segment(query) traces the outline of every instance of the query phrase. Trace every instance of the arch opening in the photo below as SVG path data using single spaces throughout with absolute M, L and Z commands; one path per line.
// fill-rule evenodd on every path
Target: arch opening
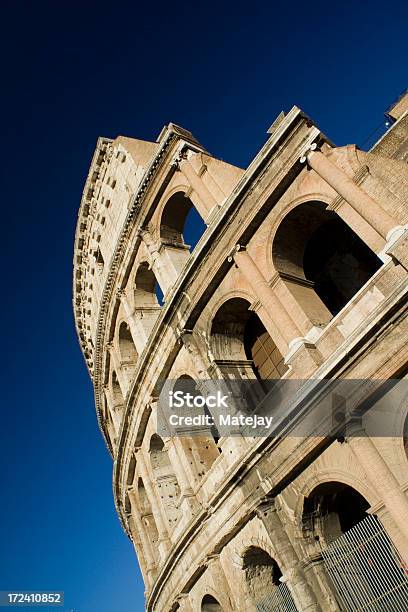
M 142 478 L 139 477 L 138 481 L 137 490 L 137 494 L 141 516 L 142 522 L 146 531 L 146 534 L 153 547 L 158 545 L 159 536 L 155 520 L 153 514 L 151 505 L 149 500 L 147 494 Z
M 138 356 L 137 353 L 130 330 L 129 325 L 124 321 L 122 321 L 119 328 L 119 333 L 118 335 L 120 359 L 122 364 L 136 364 Z
M 124 399 L 122 391 L 119 382 L 117 374 L 115 370 L 112 371 L 111 380 L 112 395 L 114 407 L 120 406 L 124 404 Z
M 245 579 L 249 593 L 254 602 L 259 609 L 263 609 L 262 606 L 266 604 L 270 598 L 281 584 L 280 578 L 282 577 L 282 573 L 278 564 L 265 550 L 255 546 L 251 546 L 245 553 L 243 557 L 243 567 L 245 575 Z
M 286 215 L 276 233 L 272 249 L 274 266 L 314 325 L 324 325 L 344 307 L 382 265 L 381 261 L 350 227 L 334 212 L 327 210 L 326 204 L 316 201 L 301 204 Z
M 304 501 L 303 523 L 305 528 L 313 533 L 314 537 L 324 543 L 328 544 L 355 526 L 366 517 L 369 504 L 360 493 L 350 486 L 339 482 L 331 481 L 317 486 Z
M 177 192 L 170 197 L 166 204 L 162 213 L 160 229 L 160 236 L 163 243 L 176 247 L 187 248 L 193 249 L 207 227 L 189 197 L 182 192 Z
M 96 268 L 100 276 L 101 275 L 102 275 L 104 268 L 104 259 L 101 251 L 99 247 L 95 255 Z
M 203 597 L 201 605 L 201 612 L 223 612 L 223 609 L 219 602 L 211 595 L 208 594 Z
M 217 360 L 221 361 L 224 367 L 231 371 L 235 369 L 237 378 L 245 378 L 262 380 L 279 379 L 287 370 L 284 358 L 278 349 L 256 313 L 250 310 L 250 303 L 242 298 L 231 298 L 220 307 L 213 320 L 211 331 L 211 339 L 213 352 Z
M 182 432 L 178 432 L 181 437 L 181 443 L 188 458 L 190 463 L 193 467 L 193 477 L 198 483 L 205 474 L 222 451 L 218 444 L 220 437 L 217 427 L 214 425 L 210 427 L 203 426 L 198 435 L 191 436 L 189 433 L 184 436 Z M 183 394 L 190 393 L 193 397 L 201 394 L 198 388 L 196 381 L 189 375 L 183 373 L 175 382 L 173 389 L 173 393 L 182 390 Z M 212 418 L 211 410 L 205 404 L 203 407 L 203 413 Z
M 158 293 L 161 291 L 153 271 L 147 262 L 142 262 L 139 266 L 135 276 L 134 293 L 134 298 L 136 307 L 143 308 L 159 308 L 160 306 L 158 297 Z
M 151 465 L 153 474 L 158 490 L 159 495 L 162 501 L 168 523 L 171 527 L 177 522 L 179 515 L 177 503 L 180 493 L 180 488 L 169 457 L 163 439 L 157 434 L 153 434 L 150 440 L 149 452 Z

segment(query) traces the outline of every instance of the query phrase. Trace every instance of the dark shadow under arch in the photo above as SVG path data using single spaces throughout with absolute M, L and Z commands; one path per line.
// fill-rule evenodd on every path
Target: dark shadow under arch
M 327 204 L 316 201 L 301 204 L 288 213 L 279 226 L 274 239 L 272 250 L 274 266 L 287 283 L 289 288 L 314 324 L 324 324 L 342 309 L 381 266 L 382 262 L 350 227 L 334 212 L 327 210 Z
M 346 484 L 336 481 L 330 481 L 317 486 L 304 501 L 303 523 L 307 530 L 311 531 L 316 539 L 320 539 L 327 544 L 352 528 L 365 518 L 370 504 L 357 490 Z
M 160 235 L 162 242 L 175 246 L 183 247 L 188 246 L 193 249 L 207 227 L 189 197 L 186 196 L 185 193 L 180 191 L 172 195 L 166 203 L 162 213 L 160 228 Z
M 203 597 L 201 604 L 201 612 L 223 612 L 223 609 L 219 602 L 211 595 L 208 594 Z

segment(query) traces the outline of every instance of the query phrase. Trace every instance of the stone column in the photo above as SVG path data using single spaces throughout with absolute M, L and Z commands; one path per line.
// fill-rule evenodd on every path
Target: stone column
M 214 207 L 216 207 L 218 203 L 207 187 L 204 183 L 201 177 L 199 177 L 188 159 L 182 159 L 179 163 L 178 167 L 187 180 L 189 184 L 197 195 L 202 205 L 201 210 L 197 208 L 204 221 L 208 218 L 209 214 Z
M 199 379 L 197 386 L 203 396 L 210 394 L 217 390 L 217 376 L 219 380 L 223 380 L 222 373 L 216 364 L 208 360 L 208 365 L 201 353 L 196 339 L 192 331 L 188 330 L 179 330 L 179 336 L 184 345 L 191 355 L 197 368 Z M 237 435 L 226 437 L 221 436 L 218 442 L 218 447 L 223 453 L 226 461 L 231 464 L 247 449 L 248 443 L 242 436 L 237 434 Z M 213 436 L 210 428 L 205 430 L 203 427 L 203 436 Z M 230 408 L 237 410 L 237 405 Z M 212 378 L 214 381 L 214 386 L 212 383 Z
M 375 229 L 384 238 L 388 241 L 392 238 L 393 231 L 400 228 L 392 216 L 387 213 L 381 206 L 334 163 L 319 151 L 315 142 L 300 160 L 307 161 L 309 166 L 322 178 L 342 197 L 349 203 L 352 208 Z
M 165 442 L 165 450 L 167 453 L 179 486 L 180 488 L 180 499 L 179 508 L 183 516 L 191 518 L 199 512 L 200 507 L 189 481 L 179 457 L 174 438 L 168 438 Z
M 134 312 L 124 291 L 120 291 L 118 295 L 125 311 L 126 317 L 134 344 L 139 355 L 142 353 L 145 343 L 145 339 L 141 333 L 142 330 L 140 330 L 134 317 Z
M 228 259 L 234 261 L 254 291 L 254 296 L 258 298 L 260 306 L 257 310 L 264 325 L 280 352 L 285 358 L 285 363 L 291 365 L 299 378 L 309 378 L 316 368 L 322 361 L 321 357 L 314 344 L 303 337 L 297 325 L 291 317 L 275 292 L 268 284 L 262 273 L 248 252 L 238 244 Z
M 113 365 L 123 397 L 123 401 L 126 396 L 128 388 L 128 382 L 125 377 L 123 372 L 121 363 L 116 351 L 112 343 L 110 343 L 106 346 L 109 352 L 110 358 L 112 361 Z
M 228 581 L 220 560 L 219 554 L 212 554 L 207 557 L 206 561 L 206 565 L 212 576 L 214 583 L 216 593 L 222 594 L 222 600 L 223 604 L 222 607 L 225 612 L 233 612 L 238 609 L 236 608 L 233 596 L 233 591 Z
M 159 536 L 159 540 L 158 545 L 161 558 L 165 559 L 171 546 L 171 543 L 169 539 L 167 527 L 165 520 L 162 514 L 162 510 L 152 485 L 151 478 L 146 465 L 145 459 L 142 452 L 138 452 L 137 460 L 143 482 L 156 524 Z
M 190 257 L 190 251 L 187 245 L 179 245 L 162 243 L 159 250 L 159 256 L 161 257 L 166 269 L 171 277 L 177 280 L 181 274 Z
M 408 499 L 401 489 L 398 481 L 391 470 L 386 463 L 374 444 L 371 438 L 365 432 L 360 423 L 356 422 L 348 426 L 348 433 L 347 440 L 353 453 L 360 464 L 364 469 L 370 483 L 383 501 L 385 507 L 396 524 L 402 536 L 399 542 L 395 542 L 404 559 L 408 562 Z
M 122 293 L 120 298 L 124 308 L 131 333 L 137 352 L 140 355 L 143 351 L 151 332 L 160 312 L 160 308 L 157 304 L 157 307 L 151 306 L 132 308 L 126 295 Z
M 342 612 L 337 601 L 337 594 L 336 589 L 331 580 L 324 566 L 324 563 L 321 552 L 317 552 L 309 555 L 300 562 L 307 582 L 309 584 L 313 584 L 314 591 L 320 605 L 325 612 Z M 315 548 L 317 548 L 316 543 L 318 542 L 314 541 Z
M 252 288 L 254 293 L 254 298 L 258 298 L 261 306 L 259 309 L 262 321 L 280 351 L 284 356 L 287 352 L 288 347 L 295 339 L 300 340 L 302 335 L 299 329 L 288 313 L 273 290 L 269 285 L 253 259 L 243 247 L 237 245 L 231 256 L 238 268 Z
M 114 437 L 116 438 L 118 434 L 120 428 L 121 420 L 121 415 L 117 411 L 117 407 L 113 400 L 112 394 L 108 386 L 106 384 L 104 387 L 104 391 L 106 399 L 108 409 L 110 413 L 114 430 L 115 435 Z
M 296 605 L 299 612 L 317 612 L 321 610 L 314 593 L 309 586 L 302 571 L 300 563 L 294 548 L 278 514 L 274 500 L 271 500 L 260 505 L 257 509 L 257 514 L 264 525 L 267 531 L 277 555 L 277 559 L 283 571 L 283 577 L 289 586 Z
M 180 612 L 193 612 L 193 607 L 188 593 L 182 593 L 176 597 L 176 602 L 178 603 Z
M 178 329 L 178 335 L 179 339 L 183 344 L 192 357 L 198 375 L 200 379 L 204 380 L 208 380 L 210 377 L 208 370 L 210 363 L 206 363 L 201 353 L 197 340 L 194 335 L 193 331 L 185 329 Z
M 163 260 L 163 256 L 161 256 L 159 250 L 161 245 L 157 245 L 153 238 L 148 230 L 141 230 L 140 235 L 152 259 L 152 268 L 156 278 L 164 295 L 166 295 L 177 281 L 178 275 L 173 267 L 168 267 Z
M 156 568 L 156 563 L 154 553 L 151 542 L 147 536 L 145 528 L 141 519 L 141 516 L 137 500 L 137 496 L 132 486 L 128 491 L 129 499 L 132 511 L 132 517 L 135 523 L 137 532 L 140 538 L 143 552 L 146 562 L 147 574 L 151 584 L 154 580 L 154 576 Z

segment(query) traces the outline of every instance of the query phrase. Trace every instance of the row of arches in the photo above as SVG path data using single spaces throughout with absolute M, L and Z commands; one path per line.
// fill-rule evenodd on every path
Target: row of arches
M 166 537 L 171 533 L 179 518 L 178 504 L 180 493 L 180 486 L 173 466 L 163 440 L 158 434 L 154 433 L 150 438 L 150 442 L 145 454 L 145 471 L 138 469 L 134 455 L 129 469 L 127 486 L 135 493 L 134 502 L 137 506 L 132 510 L 140 514 L 147 537 L 154 550 L 158 543 L 160 532 L 160 526 L 164 524 Z M 131 500 L 128 495 L 126 500 L 127 510 L 131 514 Z M 159 513 L 162 520 L 158 520 Z
M 369 513 L 369 503 L 355 488 L 338 481 L 331 481 L 317 485 L 304 501 L 302 520 L 304 541 L 298 539 L 297 551 L 299 566 L 308 567 L 307 555 L 302 559 L 306 549 L 306 543 L 313 539 L 322 556 L 314 555 L 309 571 L 309 586 L 313 591 L 319 609 L 352 610 L 375 607 L 381 601 L 381 609 L 404 610 L 408 594 L 408 580 L 403 562 L 379 520 Z M 309 607 L 310 603 L 305 601 L 299 588 L 298 575 L 288 567 L 282 550 L 274 541 L 274 532 L 270 532 L 270 545 L 261 539 L 251 538 L 251 543 L 245 546 L 241 553 L 242 582 L 229 583 L 229 594 L 222 589 L 223 579 L 218 583 L 216 575 L 213 576 L 217 588 L 203 595 L 208 581 L 190 593 L 190 599 L 202 612 L 230 610 L 232 605 L 227 602 L 228 595 L 233 603 L 232 608 L 264 611 L 269 610 L 285 610 L 300 611 Z M 311 515 L 314 525 L 311 535 L 309 531 Z M 343 554 L 346 561 L 341 562 Z
M 383 263 L 338 215 L 320 201 L 301 203 L 284 216 L 275 233 L 272 242 L 272 265 L 303 314 L 307 317 L 311 326 L 324 327 L 352 298 L 379 268 Z M 210 340 L 212 354 L 223 377 L 232 378 L 240 377 L 263 381 L 283 377 L 288 369 L 283 355 L 266 329 L 264 323 L 252 309 L 251 301 L 240 297 L 232 297 L 222 304 L 214 316 L 211 327 Z M 141 260 L 126 292 L 125 300 L 130 300 L 125 317 L 119 320 L 114 334 L 118 358 L 117 363 L 112 363 L 110 377 L 112 387 L 111 392 L 116 402 L 120 391 L 123 404 L 141 353 L 159 314 L 163 299 L 163 289 L 157 281 L 158 268 L 151 262 Z M 185 237 L 190 233 L 193 244 L 203 231 L 203 221 L 198 222 L 198 214 L 191 201 L 184 193 L 178 192 L 169 199 L 162 212 L 160 227 L 160 242 L 172 249 L 186 251 Z

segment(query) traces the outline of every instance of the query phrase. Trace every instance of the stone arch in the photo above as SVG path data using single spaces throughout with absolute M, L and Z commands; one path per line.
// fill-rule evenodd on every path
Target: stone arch
M 136 271 L 134 281 L 134 301 L 136 308 L 150 307 L 156 308 L 160 307 L 157 295 L 159 291 L 158 282 L 154 273 L 150 265 L 146 260 L 139 263 Z
M 117 432 L 119 431 L 122 418 L 125 408 L 125 401 L 116 371 L 112 369 L 110 377 L 110 392 L 111 400 L 110 405 L 112 416 L 116 431 Z
M 202 218 L 189 197 L 181 190 L 177 190 L 168 199 L 164 205 L 161 215 L 160 222 L 160 237 L 162 242 L 174 247 L 185 248 L 194 247 L 205 230 L 206 226 Z M 187 238 L 189 244 L 185 243 Z
M 152 509 L 142 478 L 138 477 L 137 492 L 138 503 L 141 514 L 142 523 L 146 531 L 146 534 L 153 547 L 153 549 L 158 546 L 159 537 L 157 528 Z
M 132 453 L 129 463 L 127 479 L 127 486 L 132 486 L 135 478 L 136 463 L 136 459 L 134 455 Z
M 221 448 L 217 446 L 220 436 L 216 427 L 207 427 L 203 426 L 202 430 L 198 431 L 192 436 L 188 434 L 184 435 L 182 431 L 178 432 L 180 442 L 189 465 L 192 479 L 194 484 L 198 484 L 217 458 L 221 452 Z M 179 375 L 173 386 L 173 392 L 180 390 L 186 393 L 188 392 L 194 395 L 200 392 L 194 378 L 188 374 L 184 373 Z M 210 415 L 209 408 L 204 408 L 205 413 Z M 205 394 L 205 389 L 202 393 Z
M 382 265 L 381 261 L 349 226 L 334 212 L 327 209 L 327 205 L 320 201 L 306 201 L 291 209 L 281 221 L 276 231 L 272 246 L 272 258 L 274 267 L 311 321 L 315 325 L 323 326 L 342 309 Z
M 246 585 L 251 598 L 257 608 L 267 601 L 281 583 L 282 572 L 276 560 L 263 548 L 256 546 L 249 546 L 246 549 L 242 558 L 242 567 L 244 572 Z
M 150 264 L 146 261 L 141 261 L 138 266 L 134 278 L 133 290 L 134 312 L 135 325 L 140 329 L 139 334 L 142 346 L 146 343 L 149 336 L 160 313 L 161 307 L 163 303 L 163 291 Z
M 111 383 L 112 397 L 114 405 L 114 406 L 123 405 L 124 405 L 124 399 L 122 391 L 119 382 L 117 374 L 115 370 L 112 370 L 111 375 Z
M 281 354 L 256 313 L 250 309 L 250 302 L 243 297 L 231 297 L 222 303 L 213 317 L 210 334 L 212 353 L 222 368 L 230 374 L 233 373 L 235 378 L 243 378 L 265 380 L 279 378 L 287 371 L 287 367 Z
M 378 496 L 367 483 L 366 474 L 361 466 L 349 457 L 344 457 L 340 455 L 336 460 L 337 466 L 319 467 L 322 457 L 318 458 L 316 464 L 316 471 L 310 475 L 302 474 L 299 478 L 301 483 L 294 511 L 297 524 L 302 526 L 303 522 L 304 500 L 312 494 L 312 493 L 319 485 L 330 482 L 338 482 L 348 486 L 356 490 L 363 498 L 367 499 L 371 507 L 375 506 L 379 501 Z
M 303 529 L 313 535 L 314 539 L 319 541 L 323 545 L 327 545 L 363 520 L 367 515 L 370 505 L 366 498 L 353 487 L 340 481 L 328 480 L 317 485 L 304 500 L 303 505 L 302 523 Z
M 223 612 L 223 609 L 221 605 L 218 601 L 213 595 L 207 594 L 202 598 L 202 599 L 200 608 L 201 612 Z
M 176 524 L 179 518 L 178 506 L 177 506 L 180 493 L 180 488 L 164 443 L 161 437 L 156 433 L 151 436 L 149 448 L 150 460 L 153 475 L 158 491 L 160 498 L 162 502 L 168 523 L 172 527 Z
M 127 366 L 131 365 L 135 367 L 138 357 L 137 351 L 133 340 L 129 326 L 127 322 L 123 320 L 119 325 L 118 334 L 118 345 L 121 364 Z

